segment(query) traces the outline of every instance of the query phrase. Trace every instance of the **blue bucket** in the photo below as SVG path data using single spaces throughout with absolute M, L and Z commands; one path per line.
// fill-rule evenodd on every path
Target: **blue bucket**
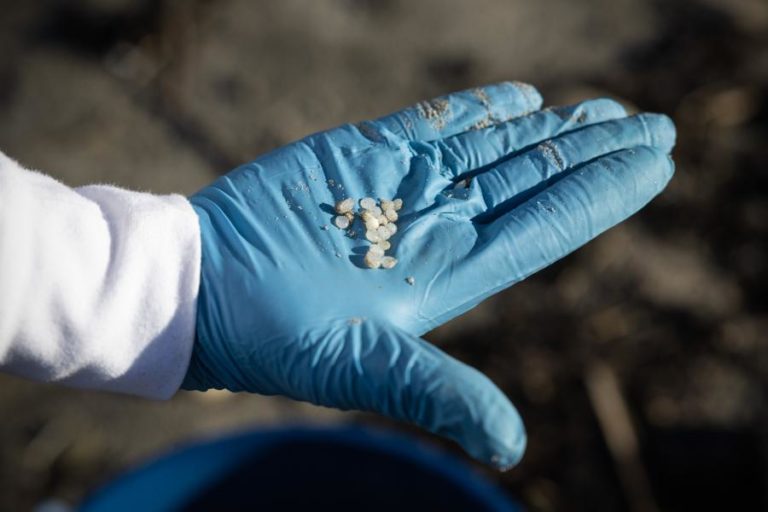
M 125 474 L 98 491 L 84 502 L 82 509 L 91 512 L 198 510 L 321 510 L 390 511 L 394 510 L 451 511 L 521 511 L 500 490 L 457 459 L 405 437 L 361 428 L 345 427 L 341 428 L 296 428 L 250 432 L 189 446 Z

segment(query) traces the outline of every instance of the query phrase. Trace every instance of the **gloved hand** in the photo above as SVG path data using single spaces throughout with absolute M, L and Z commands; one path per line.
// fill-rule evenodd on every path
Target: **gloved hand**
M 516 409 L 489 379 L 418 337 L 473 307 L 485 299 L 554 262 L 637 211 L 662 190 L 674 171 L 670 153 L 676 135 L 669 118 L 651 113 L 628 117 L 621 105 L 603 98 L 568 107 L 540 110 L 541 97 L 530 85 L 502 83 L 431 100 L 375 121 L 345 125 L 287 145 L 229 173 L 190 198 L 201 225 L 202 257 L 196 344 L 183 389 L 217 388 L 282 395 L 331 407 L 374 411 L 415 424 L 459 442 L 471 456 L 504 469 L 518 462 L 524 451 L 526 436 Z M 361 236 L 354 238 L 332 225 L 333 206 L 340 198 L 402 198 L 404 203 L 390 252 L 400 261 L 392 270 L 365 268 L 361 256 L 371 244 Z

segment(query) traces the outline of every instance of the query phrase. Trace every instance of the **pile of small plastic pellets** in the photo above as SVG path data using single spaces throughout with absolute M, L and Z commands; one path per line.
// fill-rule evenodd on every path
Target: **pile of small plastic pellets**
M 397 231 L 398 212 L 403 206 L 402 199 L 380 199 L 378 204 L 372 197 L 365 197 L 359 201 L 359 210 L 357 214 L 365 227 L 365 238 L 372 243 L 364 258 L 364 262 L 367 267 L 373 269 L 379 268 L 392 269 L 397 263 L 397 259 L 385 254 L 391 247 L 389 240 Z M 334 224 L 340 229 L 348 229 L 353 223 L 356 216 L 354 211 L 355 201 L 351 198 L 346 198 L 336 203 L 335 208 L 337 215 L 334 220 Z

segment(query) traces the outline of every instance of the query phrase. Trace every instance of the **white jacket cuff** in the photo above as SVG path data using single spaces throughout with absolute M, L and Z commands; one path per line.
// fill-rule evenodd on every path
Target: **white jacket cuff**
M 72 189 L 45 175 L 24 169 L 0 152 L 0 370 L 39 381 L 57 382 L 76 387 L 114 391 L 154 398 L 169 398 L 179 388 L 189 364 L 195 333 L 196 306 L 200 269 L 200 234 L 197 216 L 186 198 L 178 195 L 162 196 L 129 191 L 103 184 Z

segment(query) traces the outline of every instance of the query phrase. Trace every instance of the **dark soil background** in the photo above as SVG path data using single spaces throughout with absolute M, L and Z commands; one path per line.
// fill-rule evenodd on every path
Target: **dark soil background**
M 635 109 L 668 112 L 678 125 L 677 174 L 665 193 L 638 215 L 547 270 L 501 294 L 429 336 L 434 343 L 489 374 L 520 408 L 529 432 L 529 449 L 521 466 L 503 475 L 476 466 L 533 510 L 766 510 L 768 506 L 768 311 L 765 291 L 768 267 L 768 4 L 763 0 L 416 0 L 281 0 L 253 2 L 246 0 L 0 0 L 0 149 L 72 185 L 103 181 L 152 192 L 192 193 L 222 172 L 263 152 L 317 130 L 379 115 L 424 98 L 484 83 L 514 79 L 537 84 L 550 105 L 596 96 L 616 97 Z M 260 425 L 357 422 L 408 431 L 461 455 L 455 447 L 407 427 L 368 415 L 346 414 L 276 398 L 218 393 L 181 393 L 167 404 L 31 383 L 3 376 L 0 388 L 0 510 L 28 510 L 51 499 L 74 505 L 90 490 L 131 465 L 189 439 Z

